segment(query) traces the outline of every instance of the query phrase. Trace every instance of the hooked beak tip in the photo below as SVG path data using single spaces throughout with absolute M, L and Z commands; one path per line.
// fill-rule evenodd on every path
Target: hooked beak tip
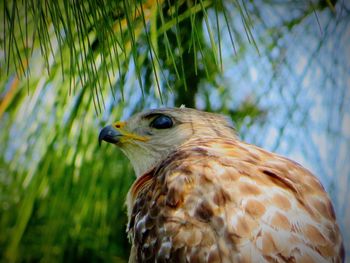
M 102 141 L 105 141 L 114 144 L 118 143 L 120 141 L 121 133 L 112 126 L 111 125 L 104 127 L 100 132 L 98 138 L 99 146 L 101 146 Z

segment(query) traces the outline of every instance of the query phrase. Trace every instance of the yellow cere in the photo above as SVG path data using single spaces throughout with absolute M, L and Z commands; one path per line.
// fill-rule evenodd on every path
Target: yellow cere
M 125 127 L 126 123 L 126 122 L 119 121 L 115 123 L 114 122 L 113 126 L 118 129 Z
M 140 136 L 136 134 L 130 133 L 128 132 L 123 129 L 126 125 L 126 122 L 119 121 L 113 124 L 113 125 L 123 136 L 120 141 L 122 143 L 127 141 L 131 139 L 138 140 L 138 141 L 142 141 L 144 142 L 149 140 L 149 138 L 144 136 Z

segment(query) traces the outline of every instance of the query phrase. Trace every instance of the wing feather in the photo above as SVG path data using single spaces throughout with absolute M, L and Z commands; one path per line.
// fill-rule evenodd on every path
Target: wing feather
M 318 180 L 308 171 L 292 161 L 267 152 L 257 147 L 234 140 L 224 140 L 216 139 L 203 141 L 199 140 L 187 142 L 172 154 L 157 167 L 149 181 L 137 191 L 132 190 L 134 195 L 128 228 L 134 252 L 130 262 L 303 262 L 341 262 L 342 241 L 330 200 Z

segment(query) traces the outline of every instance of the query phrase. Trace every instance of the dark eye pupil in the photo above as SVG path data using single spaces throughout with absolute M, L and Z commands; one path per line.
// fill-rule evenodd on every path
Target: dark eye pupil
M 150 127 L 158 129 L 164 129 L 171 128 L 173 126 L 173 122 L 171 118 L 167 116 L 162 115 L 158 117 L 157 117 L 151 122 Z

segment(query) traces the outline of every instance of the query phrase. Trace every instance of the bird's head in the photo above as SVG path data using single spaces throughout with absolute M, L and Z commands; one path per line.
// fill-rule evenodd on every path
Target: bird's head
M 182 107 L 180 108 L 172 108 L 151 110 L 137 114 L 124 121 L 117 122 L 102 129 L 99 135 L 99 142 L 105 141 L 119 146 L 131 162 L 135 170 L 136 176 L 140 176 L 150 170 L 166 157 L 170 153 L 191 139 L 211 137 L 225 137 L 223 136 L 236 137 L 231 122 L 225 117 L 221 115 Z

